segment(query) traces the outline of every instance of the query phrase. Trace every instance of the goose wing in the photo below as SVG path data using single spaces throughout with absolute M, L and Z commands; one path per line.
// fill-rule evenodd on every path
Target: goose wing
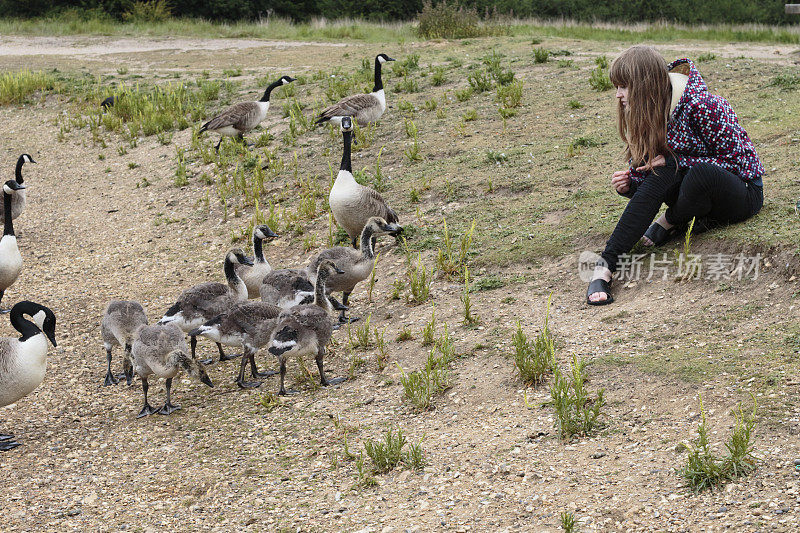
M 364 197 L 364 211 L 375 214 L 370 216 L 380 216 L 385 219 L 387 223 L 399 223 L 399 218 L 395 211 L 388 206 L 382 196 L 372 188 L 366 187 L 363 189 Z
M 330 106 L 321 112 L 318 118 L 318 122 L 329 120 L 333 117 L 338 116 L 356 116 L 365 109 L 373 106 L 380 105 L 379 101 L 373 94 L 359 94 L 349 96 Z
M 217 130 L 229 126 L 239 129 L 251 129 L 249 125 L 257 119 L 259 111 L 259 105 L 255 102 L 245 102 L 235 104 L 201 126 L 203 130 Z

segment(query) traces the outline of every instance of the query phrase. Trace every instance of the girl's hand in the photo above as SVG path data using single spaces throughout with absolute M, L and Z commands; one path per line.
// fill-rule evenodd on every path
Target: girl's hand
M 651 163 L 636 168 L 636 170 L 640 172 L 645 171 L 650 171 L 654 168 L 660 166 L 665 166 L 666 161 L 663 155 L 659 155 L 653 159 Z
M 617 192 L 621 194 L 627 193 L 630 189 L 630 170 L 625 170 L 623 171 L 618 171 L 613 173 L 611 183 Z

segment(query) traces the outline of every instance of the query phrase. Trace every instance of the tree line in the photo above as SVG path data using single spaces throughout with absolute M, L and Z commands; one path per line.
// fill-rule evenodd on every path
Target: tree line
M 216 21 L 253 20 L 273 16 L 289 18 L 298 21 L 306 21 L 314 17 L 334 19 L 346 17 L 373 20 L 412 20 L 423 10 L 423 0 L 294 0 L 38 0 L 0 0 L 0 11 L 4 17 L 27 18 L 55 15 L 68 10 L 71 16 L 108 17 L 121 20 L 134 9 L 134 4 L 160 2 L 168 6 L 171 16 L 200 18 Z M 800 18 L 784 14 L 784 0 L 631 0 L 624 2 L 616 0 L 462 0 L 461 5 L 483 16 L 508 15 L 523 18 L 531 17 L 544 19 L 563 18 L 581 21 L 599 21 L 633 23 L 665 20 L 671 22 L 691 24 L 743 23 L 786 24 L 798 23 Z

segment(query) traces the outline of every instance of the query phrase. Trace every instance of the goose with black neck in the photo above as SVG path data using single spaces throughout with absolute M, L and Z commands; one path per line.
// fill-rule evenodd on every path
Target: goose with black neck
M 27 192 L 24 187 L 16 191 L 12 198 L 12 202 L 11 213 L 14 220 L 18 218 L 26 206 L 26 196 Z M 16 164 L 15 173 L 15 180 L 19 185 L 23 185 L 24 181 L 22 173 L 22 168 L 25 163 L 37 163 L 29 154 L 23 154 L 19 156 Z M 0 205 L 0 217 L 4 217 L 5 209 L 4 203 Z
M 343 117 L 354 117 L 361 126 L 379 120 L 386 108 L 386 100 L 381 73 L 381 68 L 384 63 L 395 60 L 384 53 L 379 53 L 375 59 L 373 92 L 348 96 L 323 110 L 317 118 L 315 124 L 329 122 L 336 125 L 340 125 Z
M 20 334 L 19 338 L 8 337 L 0 338 L 0 408 L 16 402 L 30 393 L 40 385 L 46 373 L 47 361 L 46 357 L 48 339 L 55 348 L 56 344 L 55 334 L 56 318 L 52 310 L 40 304 L 28 301 L 20 301 L 11 309 L 10 320 L 13 327 Z M 20 445 L 13 435 L 0 433 L 0 451 L 6 451 Z M 25 316 L 32 317 L 29 321 Z
M 351 117 L 343 117 L 340 126 L 343 136 L 343 154 L 340 169 L 329 195 L 329 204 L 335 220 L 348 234 L 354 248 L 358 248 L 358 239 L 368 220 L 372 217 L 379 217 L 391 224 L 397 224 L 400 220 L 395 211 L 391 209 L 381 195 L 372 188 L 358 184 L 352 173 L 351 153 L 352 121 Z
M 247 133 L 260 124 L 266 117 L 270 104 L 271 92 L 278 87 L 292 82 L 297 79 L 289 76 L 283 76 L 268 86 L 260 100 L 247 102 L 240 102 L 228 108 L 201 126 L 199 133 L 207 131 L 219 133 L 221 137 L 215 148 L 217 152 L 224 137 L 236 137 L 241 141 Z
M 14 180 L 7 180 L 3 186 L 4 224 L 4 230 L 3 235 L 0 239 L 0 304 L 6 291 L 17 279 L 20 273 L 23 262 L 18 246 L 13 224 L 12 207 L 13 197 L 20 191 L 25 189 L 25 185 L 18 183 Z M 3 310 L 0 306 L 0 313 L 8 313 L 10 310 Z

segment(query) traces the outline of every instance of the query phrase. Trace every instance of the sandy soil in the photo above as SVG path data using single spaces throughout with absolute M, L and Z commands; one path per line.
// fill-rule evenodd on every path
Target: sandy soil
M 432 285 L 438 320 L 450 323 L 461 358 L 453 366 L 455 384 L 428 413 L 417 413 L 403 403 L 397 363 L 407 370 L 419 367 L 427 355 L 418 331 L 430 316 L 431 306 L 410 307 L 386 298 L 405 260 L 385 247 L 372 304 L 368 304 L 363 285 L 353 294 L 353 313 L 371 317 L 391 341 L 388 368 L 379 373 L 373 350 L 360 355 L 368 361 L 354 379 L 332 389 L 303 390 L 272 412 L 259 404 L 263 390 L 240 391 L 233 382 L 238 362 L 211 366 L 214 390 L 182 378 L 175 384 L 175 402 L 184 408 L 170 417 L 135 418 L 142 398 L 139 387 L 101 387 L 105 363 L 99 331 L 101 311 L 112 297 L 142 301 L 152 322 L 158 319 L 182 289 L 197 282 L 222 279 L 221 262 L 232 232 L 247 223 L 245 217 L 222 222 L 218 208 L 202 208 L 202 187 L 173 187 L 175 148 L 148 139 L 124 156 L 91 144 L 87 130 L 58 143 L 54 119 L 63 110 L 56 96 L 40 105 L 0 108 L 4 139 L 0 161 L 8 176 L 19 153 L 31 152 L 40 164 L 25 167 L 29 207 L 16 224 L 26 267 L 4 303 L 25 298 L 48 304 L 58 316 L 58 348 L 50 350 L 48 376 L 40 388 L 17 404 L 0 410 L 0 430 L 13 431 L 25 445 L 0 456 L 0 470 L 5 478 L 0 506 L 4 531 L 126 530 L 287 531 L 558 531 L 562 511 L 574 511 L 582 531 L 797 531 L 800 527 L 798 476 L 791 461 L 800 456 L 800 412 L 795 401 L 800 381 L 776 368 L 775 398 L 794 408 L 758 428 L 759 471 L 717 492 L 691 496 L 675 472 L 686 456 L 677 445 L 694 437 L 699 418 L 698 394 L 702 393 L 715 444 L 726 437 L 732 423 L 730 411 L 755 386 L 752 381 L 731 382 L 723 372 L 699 381 L 683 381 L 668 373 L 644 372 L 630 362 L 657 343 L 682 343 L 699 328 L 757 299 L 769 310 L 743 314 L 727 333 L 751 357 L 763 355 L 757 343 L 745 340 L 780 319 L 800 318 L 790 281 L 768 268 L 760 279 L 726 292 L 712 292 L 703 284 L 656 282 L 621 288 L 616 306 L 592 310 L 583 303 L 584 284 L 575 276 L 575 256 L 530 269 L 522 266 L 503 273 L 526 275 L 524 284 L 476 294 L 473 302 L 484 321 L 476 330 L 460 327 L 460 286 L 438 280 Z M 495 324 L 510 327 L 517 318 L 530 333 L 540 328 L 547 292 L 553 291 L 552 326 L 559 340 L 562 365 L 575 354 L 592 359 L 615 355 L 620 364 L 591 366 L 591 389 L 605 387 L 608 404 L 605 429 L 596 436 L 565 444 L 557 438 L 546 386 L 527 390 L 528 408 L 509 359 L 510 337 L 493 334 Z M 246 41 L 66 39 L 4 39 L 1 66 L 10 69 L 31 54 L 64 54 L 73 66 L 94 55 L 91 69 L 110 70 L 121 59 L 100 56 L 123 52 L 133 65 L 167 51 L 192 49 L 192 53 L 159 56 L 158 68 L 207 68 L 217 50 L 243 49 L 241 63 L 253 47 L 264 46 L 282 58 L 322 66 L 334 56 L 314 56 L 296 44 Z M 378 487 L 358 488 L 353 463 L 344 457 L 345 433 L 351 452 L 396 426 L 422 445 L 429 463 L 421 473 L 399 470 L 377 477 Z M 268 256 L 274 265 L 299 265 L 305 255 L 286 238 L 269 245 Z M 346 376 L 350 363 L 344 330 L 338 332 L 329 365 L 331 375 Z M 387 194 L 407 220 L 413 217 L 413 208 Z M 400 344 L 393 340 L 404 326 L 417 338 Z M 189 144 L 187 130 L 174 136 L 176 146 Z M 213 344 L 200 340 L 201 353 L 214 353 Z M 0 334 L 13 335 L 13 328 L 3 319 Z M 276 379 L 270 377 L 261 389 L 276 390 Z M 262 353 L 258 363 L 271 367 L 275 363 Z M 154 403 L 164 392 L 151 387 Z M 144 176 L 154 185 L 136 188 Z

